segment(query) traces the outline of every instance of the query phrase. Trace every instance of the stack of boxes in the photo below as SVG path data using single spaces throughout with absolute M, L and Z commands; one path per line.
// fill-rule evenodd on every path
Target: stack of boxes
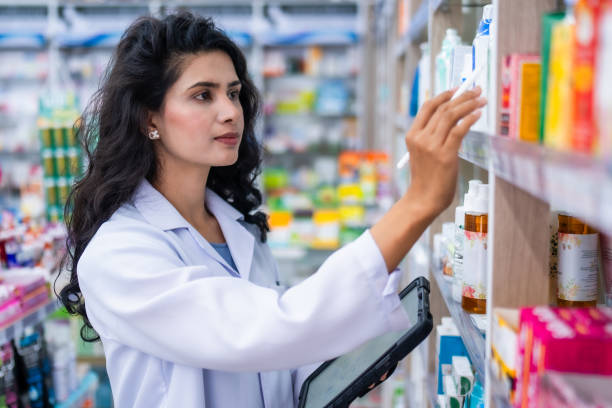
M 54 222 L 63 220 L 64 208 L 71 187 L 74 183 L 76 177 L 80 175 L 82 166 L 82 155 L 76 135 L 76 131 L 70 121 L 69 123 L 58 126 L 47 125 L 39 129 L 44 177 L 44 187 L 48 220 Z
M 460 336 L 457 328 L 450 317 L 443 317 L 441 325 L 437 326 L 437 341 L 438 391 L 438 404 L 440 408 L 480 407 L 478 404 L 484 402 L 481 394 L 475 395 L 474 393 L 478 387 L 475 381 L 474 374 L 468 356 L 467 350 Z

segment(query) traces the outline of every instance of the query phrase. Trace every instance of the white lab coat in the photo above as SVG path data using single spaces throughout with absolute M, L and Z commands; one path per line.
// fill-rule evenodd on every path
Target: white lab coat
M 389 331 L 405 329 L 410 326 L 408 315 L 400 305 L 398 293 L 399 272 L 388 274 L 381 254 L 369 232 L 332 255 L 313 276 L 284 292 L 278 290 L 276 266 L 267 245 L 260 242 L 257 228 L 245 222 L 241 214 L 211 190 L 206 191 L 207 205 L 218 221 L 241 277 L 231 277 L 229 265 L 162 195 L 144 180 L 130 202 L 123 205 L 97 232 L 85 250 L 78 264 L 78 276 L 89 319 L 102 340 L 116 408 L 203 408 L 217 408 L 220 402 L 235 398 L 228 389 L 211 400 L 205 396 L 204 377 L 219 372 L 260 372 L 263 398 L 266 408 L 286 408 L 295 405 L 301 382 L 311 369 L 301 373 L 294 368 L 329 359 L 350 351 L 370 339 Z

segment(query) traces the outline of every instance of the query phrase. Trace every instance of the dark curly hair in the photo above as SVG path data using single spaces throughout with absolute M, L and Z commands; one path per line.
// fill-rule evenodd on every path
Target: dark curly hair
M 112 57 L 102 83 L 76 127 L 77 132 L 89 160 L 85 174 L 75 185 L 69 197 L 65 210 L 68 229 L 66 262 L 70 276 L 69 282 L 57 295 L 69 313 L 83 316 L 84 324 L 81 330 L 82 339 L 91 341 L 99 339 L 88 319 L 77 276 L 77 265 L 84 250 L 101 225 L 123 204 L 129 201 L 139 184 L 145 178 L 153 182 L 159 167 L 152 143 L 146 135 L 148 113 L 159 111 L 168 90 L 180 75 L 183 57 L 206 51 L 222 51 L 230 57 L 242 86 L 239 97 L 244 117 L 244 131 L 238 154 L 239 158 L 235 165 L 211 168 L 207 181 L 207 187 L 213 190 L 244 215 L 246 221 L 258 226 L 262 242 L 266 240 L 266 233 L 269 229 L 265 214 L 255 211 L 262 203 L 262 195 L 255 185 L 255 180 L 260 171 L 261 150 L 254 133 L 254 125 L 259 109 L 259 94 L 249 77 L 245 58 L 238 46 L 209 19 L 184 11 L 163 18 L 141 17 L 132 24 L 123 35 Z

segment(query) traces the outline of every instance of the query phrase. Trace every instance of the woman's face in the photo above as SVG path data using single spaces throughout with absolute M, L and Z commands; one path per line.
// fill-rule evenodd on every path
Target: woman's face
M 207 167 L 231 165 L 236 162 L 244 125 L 243 111 L 239 99 L 241 85 L 230 57 L 222 51 L 210 51 L 187 57 L 181 63 L 182 72 L 176 82 L 169 88 L 160 111 L 151 116 L 151 124 L 159 131 L 160 139 L 154 141 L 157 153 L 164 164 L 170 161 L 183 165 L 191 165 Z

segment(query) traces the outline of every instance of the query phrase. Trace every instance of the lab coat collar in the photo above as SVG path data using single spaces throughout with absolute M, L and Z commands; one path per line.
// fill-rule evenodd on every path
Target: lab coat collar
M 205 198 L 206 204 L 208 208 L 216 218 L 224 235 L 234 261 L 241 277 L 248 280 L 252 262 L 254 246 L 254 236 L 243 226 L 238 222 L 243 220 L 244 216 L 230 204 L 213 191 L 207 188 Z M 165 231 L 181 228 L 186 228 L 191 232 L 194 238 L 206 252 L 228 269 L 232 269 L 211 245 L 191 226 L 171 203 L 144 178 L 135 192 L 133 200 L 134 205 L 147 221 Z

